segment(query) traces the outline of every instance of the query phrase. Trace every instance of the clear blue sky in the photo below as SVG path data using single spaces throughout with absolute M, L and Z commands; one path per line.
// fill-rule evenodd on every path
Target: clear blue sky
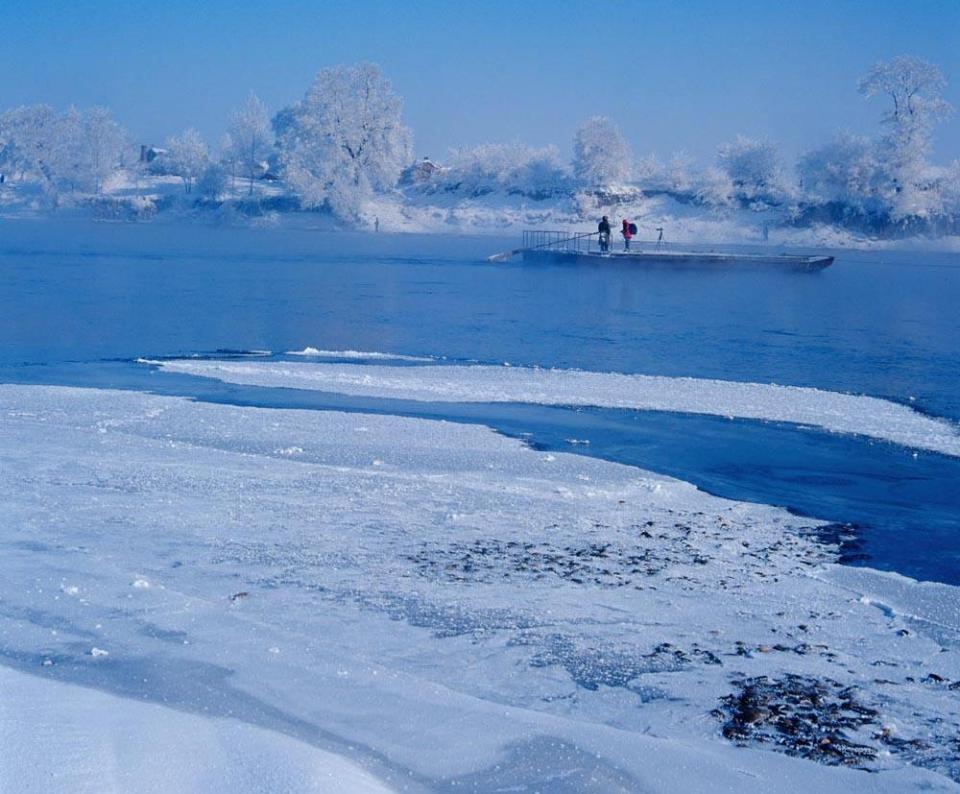
M 319 67 L 368 60 L 379 63 L 405 99 L 405 118 L 414 131 L 417 152 L 441 158 L 455 145 L 520 140 L 533 144 L 557 143 L 566 154 L 576 125 L 591 114 L 609 115 L 621 126 L 638 156 L 652 151 L 664 158 L 681 149 L 703 162 L 712 159 L 716 144 L 741 133 L 772 138 L 789 157 L 841 128 L 872 133 L 882 109 L 880 100 L 867 101 L 856 93 L 856 80 L 875 60 L 911 53 L 939 64 L 950 82 L 946 97 L 960 110 L 960 0 L 799 0 L 795 2 L 702 0 L 577 2 L 457 2 L 453 0 L 410 2 L 216 2 L 116 0 L 0 0 L 1 107 L 44 101 L 55 106 L 106 104 L 138 140 L 156 142 L 192 124 L 216 145 L 228 114 L 252 89 L 274 110 L 299 98 Z M 935 156 L 941 160 L 960 158 L 960 112 L 938 130 Z

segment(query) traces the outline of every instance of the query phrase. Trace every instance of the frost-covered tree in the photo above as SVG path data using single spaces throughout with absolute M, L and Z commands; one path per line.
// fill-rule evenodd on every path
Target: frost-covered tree
M 806 152 L 799 158 L 797 169 L 801 189 L 807 198 L 819 202 L 834 202 L 862 211 L 875 211 L 879 209 L 881 175 L 875 147 L 869 139 L 841 131 L 829 142 Z
M 52 149 L 55 144 L 59 119 L 52 107 L 45 105 L 35 105 L 15 108 L 7 111 L 0 118 L 0 129 L 5 142 L 3 156 L 6 169 L 21 178 L 31 174 L 46 187 L 52 187 L 53 176 L 50 167 Z
M 169 169 L 171 173 L 181 177 L 186 193 L 190 193 L 196 180 L 207 166 L 209 162 L 209 153 L 206 144 L 198 131 L 193 128 L 189 128 L 180 135 L 169 138 L 166 145 L 169 161 Z
M 606 187 L 627 181 L 630 177 L 632 169 L 632 154 L 618 127 L 609 118 L 597 116 L 586 121 L 577 131 L 575 137 L 573 167 L 575 176 L 587 187 Z
M 72 106 L 61 116 L 45 105 L 13 109 L 0 116 L 0 137 L 6 142 L 3 151 L 4 169 L 35 178 L 51 197 L 77 190 L 100 192 L 104 180 L 118 168 L 126 138 L 125 134 L 106 108 L 95 107 L 82 112 Z
M 13 135 L 6 122 L 7 113 L 4 113 L 0 115 L 0 173 L 5 174 L 5 179 L 9 179 L 10 172 L 16 169 L 17 156 L 16 155 L 16 146 Z
M 726 208 L 735 204 L 738 189 L 726 170 L 713 166 L 706 168 L 699 180 L 699 184 L 696 191 L 696 196 L 699 201 L 710 206 L 718 208 Z
M 686 152 L 678 151 L 673 154 L 668 169 L 668 180 L 670 189 L 679 193 L 686 193 L 692 190 L 695 182 L 694 171 L 694 160 Z
M 561 161 L 559 150 L 554 144 L 538 148 L 525 147 L 524 157 L 511 172 L 508 177 L 509 189 L 532 197 L 545 196 L 562 189 L 569 181 L 569 176 Z
M 254 181 L 258 168 L 271 152 L 273 141 L 273 135 L 266 105 L 252 92 L 243 105 L 231 115 L 229 123 L 229 151 L 225 150 L 229 158 L 238 165 L 242 172 L 249 180 L 248 194 L 252 196 Z
M 363 64 L 356 66 L 340 66 L 321 70 L 301 102 L 278 113 L 274 120 L 283 171 L 287 181 L 307 206 L 327 206 L 340 217 L 354 217 L 362 200 L 373 192 L 388 190 L 395 186 L 402 170 L 412 159 L 411 134 L 401 121 L 402 100 L 376 65 Z
M 79 110 L 71 106 L 62 117 L 58 119 L 55 125 L 53 138 L 49 146 L 48 165 L 52 183 L 62 191 L 71 192 L 85 186 L 88 157 L 84 140 L 83 117 Z
M 935 65 L 913 56 L 899 56 L 889 61 L 876 63 L 860 82 L 859 91 L 866 96 L 887 95 L 892 103 L 882 120 L 886 130 L 880 142 L 881 161 L 888 183 L 887 190 L 894 218 L 912 215 L 924 215 L 937 208 L 930 206 L 933 195 L 930 191 L 931 179 L 930 167 L 926 160 L 935 124 L 949 114 L 953 108 L 940 95 L 946 83 L 943 74 Z
M 235 187 L 238 164 L 235 145 L 229 132 L 225 132 L 221 137 L 219 144 L 220 158 L 220 162 L 225 169 L 229 177 L 231 187 Z
M 888 127 L 887 138 L 891 145 L 913 155 L 924 156 L 929 148 L 933 125 L 951 112 L 952 107 L 940 96 L 946 82 L 941 70 L 933 64 L 912 56 L 899 56 L 891 60 L 875 64 L 859 83 L 859 91 L 869 98 L 883 93 L 890 98 L 892 105 L 883 117 L 883 123 Z
M 558 149 L 553 146 L 535 148 L 519 143 L 507 144 L 486 144 L 458 150 L 453 153 L 449 167 L 443 173 L 442 177 L 431 184 L 431 188 L 449 190 L 477 196 L 499 191 L 536 197 L 544 197 L 564 188 L 569 179 L 562 167 Z
M 717 164 L 729 177 L 736 189 L 739 197 L 749 200 L 770 197 L 780 192 L 782 181 L 780 177 L 776 147 L 768 141 L 752 139 L 739 134 L 733 143 L 722 144 L 718 149 Z
M 654 153 L 650 154 L 637 160 L 634 166 L 633 178 L 645 189 L 662 190 L 668 188 L 668 180 L 667 169 Z
M 104 181 L 116 171 L 119 166 L 127 140 L 127 134 L 113 118 L 111 112 L 105 107 L 95 106 L 84 112 L 82 121 L 85 155 L 85 180 L 97 194 L 102 191 Z
M 944 214 L 953 219 L 955 224 L 960 222 L 960 160 L 955 160 L 948 168 L 944 169 L 941 179 L 941 200 Z

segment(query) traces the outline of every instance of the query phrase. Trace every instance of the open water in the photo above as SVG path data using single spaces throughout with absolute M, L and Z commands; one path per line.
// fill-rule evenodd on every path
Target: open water
M 780 424 L 666 413 L 508 405 L 447 405 L 360 399 L 297 391 L 236 386 L 150 370 L 135 359 L 198 355 L 214 357 L 264 350 L 275 356 L 304 348 L 376 351 L 438 357 L 441 362 L 475 362 L 713 378 L 807 386 L 884 397 L 960 423 L 960 255 L 936 253 L 838 252 L 835 266 L 816 274 L 765 271 L 640 269 L 621 264 L 587 267 L 486 263 L 486 255 L 518 244 L 513 238 L 359 234 L 286 230 L 0 220 L 0 381 L 141 389 L 236 404 L 386 412 L 480 422 L 543 447 L 603 457 L 676 476 L 722 496 L 781 505 L 805 514 L 854 526 L 843 534 L 848 562 L 960 585 L 960 459 Z M 590 446 L 569 446 L 567 438 L 590 439 Z

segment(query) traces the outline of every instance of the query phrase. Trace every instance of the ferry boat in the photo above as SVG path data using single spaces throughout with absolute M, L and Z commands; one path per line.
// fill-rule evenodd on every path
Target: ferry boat
M 612 240 L 608 251 L 601 251 L 597 232 L 571 235 L 567 232 L 534 230 L 523 232 L 522 247 L 488 257 L 489 261 L 504 261 L 515 255 L 522 255 L 524 261 L 533 263 L 560 262 L 579 264 L 619 263 L 642 266 L 660 266 L 710 269 L 717 267 L 772 267 L 811 272 L 822 270 L 833 263 L 834 257 L 827 255 L 809 255 L 766 252 L 758 253 L 724 252 L 680 249 L 657 242 L 632 241 L 630 250 L 619 250 Z

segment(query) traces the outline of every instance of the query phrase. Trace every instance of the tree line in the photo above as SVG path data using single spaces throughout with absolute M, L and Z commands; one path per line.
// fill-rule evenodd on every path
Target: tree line
M 938 218 L 960 219 L 960 161 L 939 167 L 928 160 L 935 126 L 953 110 L 942 98 L 945 78 L 936 66 L 908 55 L 874 65 L 858 84 L 861 95 L 887 99 L 878 134 L 872 138 L 839 131 L 833 139 L 804 153 L 791 171 L 785 168 L 773 142 L 742 136 L 718 147 L 715 164 L 699 169 L 681 152 L 665 163 L 654 156 L 635 158 L 627 141 L 610 118 L 589 118 L 575 133 L 572 162 L 564 164 L 556 147 L 532 148 L 521 143 L 484 145 L 452 151 L 448 161 L 418 173 L 413 162 L 412 135 L 402 118 L 402 101 L 380 69 L 372 63 L 321 69 L 301 100 L 272 115 L 253 93 L 230 117 L 216 157 L 195 128 L 167 139 L 162 155 L 164 172 L 181 177 L 186 194 L 215 201 L 226 193 L 228 183 L 241 176 L 251 196 L 258 176 L 274 171 L 303 208 L 324 208 L 343 218 L 355 217 L 364 199 L 396 190 L 399 184 L 425 193 L 441 191 L 476 196 L 498 191 L 521 194 L 536 200 L 563 194 L 583 203 L 624 200 L 639 193 L 662 192 L 719 209 L 737 206 L 779 207 L 795 215 L 817 211 L 831 219 L 880 218 L 895 224 Z M 69 109 L 61 115 L 45 104 L 11 109 L 0 115 L 0 171 L 9 179 L 34 181 L 53 205 L 66 196 L 103 193 L 115 176 L 144 168 L 128 136 L 106 108 Z

